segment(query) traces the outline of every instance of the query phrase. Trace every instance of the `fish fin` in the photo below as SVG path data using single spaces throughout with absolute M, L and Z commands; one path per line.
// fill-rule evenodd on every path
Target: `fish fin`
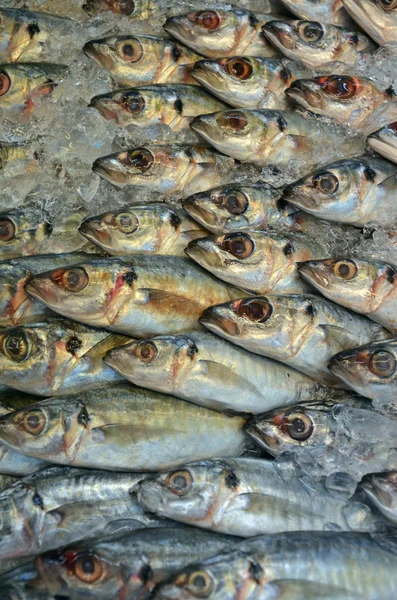
M 397 180 L 397 173 L 393 173 L 393 174 L 389 176 L 379 183 L 378 182 L 377 187 L 381 187 L 386 189 L 390 191 L 391 192 L 395 193 L 396 184 Z
M 323 330 L 326 336 L 331 350 L 333 354 L 335 354 L 344 350 L 348 350 L 358 346 L 357 337 L 345 329 L 337 326 L 329 325 L 320 325 L 319 328 Z
M 140 288 L 136 302 L 147 305 L 149 304 L 154 308 L 166 313 L 169 308 L 182 314 L 190 314 L 194 313 L 200 315 L 203 311 L 205 307 L 197 301 L 168 291 L 149 288 Z
M 220 363 L 214 361 L 200 360 L 199 364 L 202 372 L 212 378 L 223 381 L 226 386 L 232 388 L 240 388 L 242 387 L 256 395 L 258 395 L 260 392 L 249 380 L 240 375 L 239 375 Z
M 134 341 L 134 338 L 128 337 L 120 334 L 111 334 L 94 346 L 84 355 L 93 358 L 103 358 L 106 353 L 110 350 L 116 347 L 126 345 L 126 344 Z

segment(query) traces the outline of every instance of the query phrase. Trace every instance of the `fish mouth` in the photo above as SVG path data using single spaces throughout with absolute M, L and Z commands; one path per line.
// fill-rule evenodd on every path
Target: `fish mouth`
M 392 507 L 393 503 L 393 499 L 391 494 L 387 490 L 383 490 L 377 487 L 370 481 L 367 479 L 361 482 L 360 487 L 364 492 L 367 497 L 373 502 L 378 505 L 388 508 Z
M 124 376 L 125 371 L 122 369 L 120 357 L 118 357 L 119 349 L 113 349 L 108 352 L 103 358 L 103 362 L 115 371 L 123 376 Z
M 267 38 L 272 42 L 277 42 L 281 45 L 286 49 L 294 49 L 295 44 L 290 33 L 290 26 L 284 22 L 275 20 L 274 21 L 270 21 L 262 26 L 262 31 Z
M 199 61 L 195 63 L 190 73 L 193 78 L 201 84 L 205 86 L 215 90 L 219 89 L 219 84 L 221 80 L 220 75 L 217 71 L 217 68 L 219 71 L 219 64 L 214 65 L 210 63 L 203 61 Z
M 98 158 L 93 164 L 92 168 L 93 172 L 97 174 L 102 178 L 108 181 L 114 185 L 120 187 L 126 185 L 127 181 L 127 174 L 125 170 L 115 158 Z
M 199 322 L 212 331 L 217 332 L 221 331 L 231 337 L 237 336 L 239 332 L 237 324 L 233 320 L 229 319 L 223 315 L 219 314 L 215 309 L 209 308 L 204 311 L 199 319 Z
M 327 367 L 330 372 L 344 383 L 348 384 L 354 382 L 355 378 L 350 367 L 351 367 L 351 362 L 346 358 L 340 358 L 332 357 Z
M 210 124 L 205 121 L 203 117 L 195 117 L 190 124 L 191 129 L 204 138 L 207 142 L 211 143 L 214 141 L 211 132 L 211 128 Z
M 111 69 L 113 65 L 113 62 L 108 55 L 109 49 L 107 45 L 102 42 L 98 40 L 92 40 L 87 42 L 83 47 L 83 51 L 85 55 L 96 62 L 101 66 L 106 69 Z
M 99 242 L 104 244 L 110 242 L 110 237 L 106 229 L 104 229 L 99 221 L 83 221 L 78 229 L 78 232 L 87 239 L 92 242 Z
M 118 107 L 116 102 L 109 98 L 93 97 L 88 105 L 89 108 L 94 108 L 107 120 L 113 120 L 118 122 L 118 119 L 116 111 Z
M 212 252 L 208 250 L 206 242 L 203 244 L 200 239 L 189 243 L 185 250 L 186 255 L 197 263 L 204 268 L 207 268 L 213 266 L 217 266 L 212 263 L 216 262 L 210 259 L 215 258 Z
M 302 81 L 294 81 L 291 85 L 285 92 L 288 97 L 293 100 L 299 104 L 303 104 L 305 108 L 318 107 L 321 105 L 321 96 L 316 91 L 312 89 Z
M 268 433 L 253 423 L 248 423 L 244 428 L 245 432 L 262 448 L 274 456 L 278 455 L 281 451 L 281 445 L 279 441 L 270 433 Z
M 171 35 L 177 37 L 175 38 L 180 39 L 180 32 L 184 31 L 179 20 L 179 18 L 174 16 L 175 17 L 171 17 L 167 18 L 165 23 L 163 26 L 164 30 Z
M 319 286 L 320 287 L 326 288 L 329 286 L 329 282 L 327 278 L 305 262 L 297 262 L 296 264 L 299 274 L 307 281 L 315 287 Z
M 205 225 L 207 224 L 211 225 L 215 225 L 215 220 L 212 215 L 208 210 L 201 206 L 197 204 L 193 198 L 187 200 L 183 203 L 183 207 L 186 212 L 192 217 L 196 220 Z

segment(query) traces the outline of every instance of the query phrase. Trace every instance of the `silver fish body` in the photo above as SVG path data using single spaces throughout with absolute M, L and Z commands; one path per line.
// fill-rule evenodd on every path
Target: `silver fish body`
M 193 50 L 207 57 L 221 58 L 235 55 L 270 56 L 278 55 L 276 49 L 261 34 L 262 25 L 277 17 L 276 15 L 252 12 L 248 10 L 237 8 L 227 9 L 201 10 L 168 18 L 164 26 L 165 30 L 179 41 Z
M 385 226 L 397 220 L 397 210 L 392 199 L 397 192 L 397 166 L 382 159 L 366 156 L 356 159 L 348 159 L 334 163 L 320 169 L 284 189 L 284 198 L 289 202 L 312 215 L 319 218 L 352 225 L 356 227 L 364 227 L 371 224 Z
M 211 305 L 245 295 L 241 291 L 220 281 L 185 258 L 154 255 L 152 256 L 138 255 L 132 258 L 123 257 L 103 259 L 82 263 L 69 268 L 51 271 L 32 278 L 26 288 L 29 294 L 60 314 L 93 326 L 107 328 L 117 332 L 139 337 L 175 333 L 200 328 L 198 320 L 203 310 Z
M 237 232 L 204 238 L 191 242 L 186 249 L 186 254 L 200 265 L 221 279 L 246 290 L 257 293 L 293 293 L 307 291 L 308 287 L 299 276 L 295 262 L 303 261 L 305 256 L 319 257 L 323 255 L 324 251 L 315 241 L 300 233 L 288 233 L 284 235 L 265 231 L 250 231 L 248 232 Z
M 95 330 L 75 322 L 54 319 L 44 323 L 39 323 L 0 330 L 0 382 L 21 391 L 46 397 L 78 392 L 93 387 L 98 387 L 104 384 L 122 380 L 104 364 L 102 358 L 112 348 L 132 340 L 129 338 L 102 330 Z
M 148 510 L 184 523 L 219 532 L 246 537 L 250 537 L 267 533 L 279 533 L 285 531 L 322 530 L 336 526 L 342 531 L 375 531 L 376 525 L 367 506 L 334 495 L 313 479 L 301 477 L 295 474 L 293 464 L 280 466 L 273 461 L 251 458 L 216 459 L 183 465 L 176 472 L 168 471 L 157 475 L 137 485 L 137 500 Z
M 174 132 L 190 131 L 189 126 L 192 119 L 196 116 L 213 112 L 226 108 L 225 104 L 216 99 L 200 87 L 191 85 L 177 84 L 157 84 L 128 89 L 118 90 L 92 98 L 90 105 L 97 109 L 104 118 L 113 120 L 122 127 L 133 125 L 140 127 L 146 127 L 156 125 L 166 125 Z
M 304 471 L 314 476 L 327 475 L 338 472 L 345 472 L 354 480 L 359 481 L 365 475 L 369 473 L 392 470 L 396 470 L 397 458 L 393 449 L 397 425 L 395 420 L 373 409 L 368 400 L 358 397 L 350 397 L 346 395 L 320 402 L 304 403 L 282 410 L 273 411 L 261 416 L 253 417 L 245 429 L 260 446 L 274 456 L 280 456 L 287 451 Z
M 260 296 L 234 301 L 207 309 L 200 320 L 209 330 L 246 349 L 284 363 L 306 374 L 322 384 L 341 387 L 340 380 L 329 373 L 328 366 L 330 360 L 337 352 L 390 335 L 386 331 L 374 323 L 324 299 L 309 295 L 291 295 Z
M 193 528 L 158 528 L 101 540 L 101 539 L 85 542 L 42 556 L 39 560 L 39 575 L 31 586 L 61 595 L 66 594 L 69 599 L 76 600 L 86 599 L 106 600 L 110 598 L 123 597 L 127 599 L 137 598 L 141 599 L 148 598 L 155 586 L 188 564 L 206 558 L 232 546 L 237 542 L 236 538 L 206 532 Z
M 395 92 L 391 86 L 384 90 L 380 89 L 368 78 L 345 75 L 330 75 L 306 79 L 299 79 L 291 83 L 290 87 L 286 91 L 286 96 L 304 108 L 321 115 L 331 118 L 356 130 L 361 130 L 367 135 L 389 123 L 397 118 L 397 100 Z
M 371 503 L 390 521 L 394 524 L 397 520 L 397 475 L 396 471 L 390 471 L 392 472 L 377 474 L 373 474 L 366 476 L 359 486 L 362 491 Z
M 370 135 L 367 140 L 368 146 L 392 162 L 397 163 L 397 122 L 394 122 L 381 129 L 381 130 Z
M 297 15 L 300 19 L 304 19 L 312 21 L 317 21 L 323 23 L 330 23 L 336 25 L 347 27 L 351 27 L 355 25 L 355 23 L 349 16 L 343 5 L 342 0 L 321 0 L 314 2 L 311 0 L 281 0 L 286 7 L 293 13 Z
M 296 579 L 301 583 L 303 578 L 317 586 L 319 594 L 311 597 L 321 599 L 321 592 L 329 586 L 327 598 L 360 598 L 360 600 L 391 600 L 396 593 L 397 582 L 394 574 L 397 560 L 395 534 L 338 533 L 332 532 L 296 532 L 262 536 L 240 543 L 235 548 L 221 553 L 217 556 L 192 565 L 176 574 L 165 584 L 160 585 L 154 596 L 155 600 L 192 600 L 197 597 L 195 584 L 205 582 L 206 597 L 210 600 L 246 600 L 250 598 L 266 598 L 265 594 L 274 580 L 290 580 L 291 586 Z M 391 569 L 393 576 L 387 576 Z M 339 596 L 334 594 L 332 588 Z
M 8 327 L 21 324 L 36 322 L 48 317 L 52 313 L 41 303 L 34 300 L 25 290 L 25 285 L 31 277 L 33 275 L 48 269 L 74 263 L 79 260 L 89 259 L 89 255 L 82 253 L 66 253 L 68 254 L 34 256 L 30 257 L 15 258 L 7 261 L 0 262 L 0 327 Z
M 239 417 L 231 417 L 158 393 L 137 388 L 127 383 L 60 398 L 45 400 L 27 409 L 23 409 L 0 418 L 0 439 L 12 448 L 17 448 L 28 456 L 39 458 L 43 457 L 55 463 L 116 471 L 156 471 L 193 460 L 200 460 L 215 455 L 241 455 L 247 439 L 242 429 L 246 420 Z
M 374 40 L 382 46 L 389 46 L 394 47 L 397 39 L 397 5 L 393 2 L 386 0 L 378 0 L 375 2 L 367 2 L 364 0 L 342 0 L 344 7 L 361 28 Z
M 289 105 L 288 99 L 285 95 L 285 91 L 296 79 L 311 76 L 310 71 L 300 64 L 292 61 L 252 56 L 236 56 L 222 59 L 202 60 L 195 64 L 191 75 L 213 94 L 232 106 L 239 108 L 256 109 L 266 108 L 271 109 L 287 109 Z
M 297 112 L 276 110 L 239 110 L 238 109 L 197 117 L 192 121 L 191 128 L 218 150 L 242 162 L 251 162 L 266 167 L 269 172 L 263 175 L 265 181 L 272 183 L 271 178 L 275 173 L 282 176 L 282 180 L 277 184 L 290 183 L 310 171 L 330 162 L 359 155 L 363 145 L 356 135 L 348 134 L 344 128 L 328 124 L 313 118 L 306 118 Z M 328 141 L 325 153 L 324 140 Z
M 188 146 L 172 144 L 166 146 L 148 145 L 136 148 L 132 148 L 99 158 L 93 163 L 93 171 L 117 187 L 131 185 L 144 188 L 150 191 L 168 195 L 173 193 L 182 192 L 187 195 L 202 191 L 210 186 L 221 184 L 222 177 L 219 171 L 219 155 L 210 148 L 203 145 Z
M 394 265 L 384 262 L 375 260 L 343 258 L 337 259 L 329 258 L 329 259 L 309 261 L 298 266 L 299 273 L 306 281 L 327 298 L 349 309 L 362 314 L 381 325 L 392 332 L 397 332 L 397 319 L 396 315 L 397 299 L 397 269 Z
M 133 205 L 116 212 L 108 212 L 85 220 L 79 228 L 79 232 L 89 240 L 111 255 L 120 256 L 127 256 L 133 254 L 156 254 L 176 256 L 184 256 L 184 250 L 189 242 L 197 238 L 205 236 L 208 232 L 204 229 L 181 208 L 163 203 L 151 203 L 146 205 Z
M 315 21 L 303 21 L 273 20 L 262 26 L 262 31 L 267 39 L 288 58 L 300 61 L 308 68 L 316 69 L 320 67 L 335 68 L 344 71 L 350 66 L 356 64 L 363 55 L 373 52 L 376 47 L 372 40 L 365 35 L 354 30 Z
M 236 183 L 215 188 L 193 195 L 185 200 L 183 205 L 188 214 L 204 227 L 213 233 L 271 229 L 304 231 L 312 221 L 306 212 L 297 210 L 290 204 L 282 199 L 282 191 L 273 188 L 266 184 L 242 185 Z
M 106 69 L 114 82 L 122 86 L 131 86 L 161 83 L 188 83 L 195 84 L 195 80 L 191 78 L 189 69 L 201 57 L 190 50 L 168 39 L 145 35 L 118 35 L 96 40 L 92 40 L 86 43 L 83 49 L 86 55 L 96 61 L 101 66 Z
M 313 380 L 279 363 L 256 356 L 239 348 L 209 333 L 193 331 L 179 336 L 164 336 L 147 339 L 109 352 L 104 361 L 134 384 L 170 394 L 214 410 L 259 413 L 277 406 L 285 406 L 304 399 L 313 398 L 318 390 Z

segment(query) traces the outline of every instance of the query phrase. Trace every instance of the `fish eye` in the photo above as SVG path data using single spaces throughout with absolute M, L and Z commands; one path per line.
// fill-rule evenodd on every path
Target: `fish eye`
M 16 237 L 16 229 L 15 225 L 11 220 L 3 217 L 0 221 L 0 242 L 8 242 L 12 240 Z
M 214 11 L 200 11 L 192 14 L 189 18 L 190 21 L 195 23 L 204 29 L 211 31 L 216 30 L 219 26 L 221 21 L 219 15 Z
M 26 334 L 22 329 L 18 331 L 12 332 L 3 338 L 1 346 L 1 350 L 4 355 L 10 359 L 16 362 L 21 362 L 27 359 L 29 355 L 30 351 L 30 346 L 28 338 Z
M 124 61 L 132 63 L 139 61 L 143 55 L 143 49 L 141 43 L 136 39 L 127 39 L 119 43 L 118 48 L 118 54 Z
M 345 280 L 349 280 L 353 279 L 356 275 L 358 271 L 358 267 L 356 265 L 353 261 L 344 260 L 340 260 L 335 263 L 332 267 L 334 273 L 338 276 Z
M 4 72 L 0 72 L 0 97 L 5 95 L 9 90 L 11 86 L 11 80 L 9 76 Z
M 317 42 L 321 40 L 324 35 L 324 28 L 320 23 L 316 22 L 311 22 L 305 21 L 300 24 L 298 28 L 298 32 L 302 39 L 308 43 Z
M 317 78 L 317 81 L 323 90 L 327 93 L 340 99 L 344 100 L 349 99 L 353 97 L 357 94 L 359 87 L 354 79 L 350 77 L 346 76 L 332 76 L 330 77 L 325 77 Z
M 397 0 L 377 0 L 377 4 L 384 10 L 387 11 L 394 10 L 396 7 L 397 9 Z
M 74 563 L 73 567 L 73 571 L 75 576 L 82 581 L 86 583 L 93 583 L 97 582 L 104 573 L 104 569 L 103 564 L 101 560 L 95 556 L 91 555 L 84 555 L 77 558 Z
M 313 423 L 309 416 L 303 413 L 296 413 L 288 416 L 284 421 L 282 425 L 282 430 L 289 435 L 292 439 L 300 441 L 304 441 L 308 439 L 312 435 L 313 431 Z
M 253 68 L 250 62 L 246 58 L 238 57 L 240 58 L 235 58 L 228 61 L 225 64 L 227 72 L 234 77 L 241 80 L 247 80 L 252 74 Z
M 339 181 L 337 177 L 333 174 L 328 172 L 323 172 L 325 173 L 320 173 L 314 177 L 313 176 L 312 182 L 315 188 L 322 192 L 326 194 L 333 194 L 338 190 L 339 186 Z
M 26 413 L 22 422 L 22 426 L 25 431 L 30 434 L 34 436 L 40 435 L 43 431 L 47 423 L 46 415 L 39 409 L 32 409 Z
M 169 475 L 166 484 L 168 488 L 172 492 L 177 495 L 182 496 L 187 494 L 191 490 L 193 483 L 193 479 L 189 471 L 185 470 L 180 470 L 182 471 L 177 471 Z
M 131 114 L 136 115 L 141 114 L 145 107 L 145 101 L 143 97 L 135 92 L 132 94 L 127 94 L 129 93 L 124 94 L 121 100 L 121 107 L 125 110 Z
M 235 191 L 230 191 L 221 198 L 222 202 L 222 206 L 226 208 L 230 214 L 237 215 L 243 214 L 247 210 L 249 202 L 247 197 L 242 191 L 237 190 Z
M 83 290 L 88 284 L 89 280 L 88 276 L 84 269 L 80 268 L 72 268 L 65 270 L 57 271 L 51 275 L 51 279 L 56 283 L 61 285 L 66 290 L 72 292 L 79 292 Z
M 132 213 L 123 213 L 123 212 L 116 215 L 115 220 L 115 224 L 118 229 L 122 232 L 126 234 L 130 234 L 135 232 L 139 226 L 139 222 L 136 216 Z
M 369 363 L 369 367 L 372 372 L 376 375 L 380 377 L 390 377 L 395 373 L 397 364 L 395 359 L 393 355 L 389 352 L 385 351 L 378 351 L 373 354 L 370 359 Z
M 245 129 L 248 123 L 247 119 L 243 112 L 239 111 L 229 111 L 220 116 L 220 125 L 237 131 L 241 131 Z
M 211 592 L 213 590 L 214 584 L 213 578 L 205 571 L 196 571 L 190 575 L 187 583 L 187 587 L 192 594 L 197 597 L 207 597 Z
M 237 258 L 243 259 L 247 258 L 252 255 L 255 249 L 254 243 L 248 234 L 241 233 L 233 233 L 224 237 L 221 245 L 222 249 L 231 254 Z
M 113 0 L 112 4 L 112 8 L 114 12 L 119 14 L 126 15 L 131 15 L 133 12 L 135 8 L 135 4 L 133 0 Z
M 271 305 L 268 301 L 261 299 L 247 299 L 240 304 L 237 310 L 238 314 L 245 317 L 254 322 L 262 323 L 267 321 L 270 317 L 272 315 L 273 309 Z
M 143 172 L 148 171 L 152 166 L 154 162 L 154 158 L 152 154 L 147 149 L 143 148 L 141 149 L 135 150 L 127 153 L 125 162 L 129 166 L 131 166 Z
M 135 353 L 136 357 L 142 362 L 147 363 L 151 362 L 156 358 L 158 354 L 157 348 L 155 344 L 151 342 L 142 342 L 137 346 Z

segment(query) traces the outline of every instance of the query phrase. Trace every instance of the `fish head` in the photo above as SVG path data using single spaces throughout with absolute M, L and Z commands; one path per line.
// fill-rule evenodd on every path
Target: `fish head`
M 85 431 L 89 420 L 86 408 L 78 401 L 55 399 L 50 399 L 23 409 L 12 412 L 0 418 L 0 438 L 2 442 L 14 449 L 29 456 L 40 457 L 62 456 L 71 453 Z
M 329 369 L 333 374 L 355 390 L 374 399 L 378 397 L 383 397 L 388 393 L 394 397 L 397 378 L 397 339 L 393 338 L 378 341 L 349 350 L 340 352 L 331 358 Z
M 397 514 L 397 471 L 391 471 L 391 472 L 367 475 L 360 484 L 360 488 L 362 489 L 369 500 L 384 514 L 392 521 L 396 522 Z
M 161 204 L 148 205 L 127 207 L 119 212 L 105 213 L 101 215 L 87 219 L 80 225 L 79 232 L 92 242 L 100 247 L 111 255 L 127 255 L 131 253 L 156 253 L 164 242 L 173 235 L 182 222 L 174 208 Z
M 364 314 L 374 312 L 382 303 L 384 298 L 388 296 L 397 284 L 397 270 L 391 265 L 377 261 L 345 258 L 333 259 L 309 260 L 298 265 L 299 274 L 309 283 L 328 298 L 342 305 Z
M 8 56 L 8 62 L 32 60 L 39 58 L 42 53 L 42 42 L 45 41 L 48 35 L 48 31 L 43 30 L 42 24 L 39 24 L 31 12 L 29 16 L 25 16 L 22 12 L 19 17 L 14 11 L 9 11 L 6 9 L 0 9 L 0 51 Z
M 342 0 L 318 0 L 282 0 L 282 3 L 293 13 L 303 19 L 305 19 L 327 23 L 333 23 L 338 24 L 343 17 L 338 14 L 343 8 Z
M 264 205 L 267 199 L 275 204 L 281 194 L 266 185 L 258 187 L 252 186 L 228 185 L 215 188 L 189 197 L 183 205 L 187 213 L 211 232 L 231 232 L 251 228 L 254 222 L 258 227 L 266 218 Z
M 82 6 L 83 10 L 90 16 L 94 16 L 101 13 L 108 12 L 112 12 L 119 15 L 123 15 L 133 17 L 136 10 L 136 4 L 134 0 L 87 0 L 86 4 Z
M 347 159 L 329 165 L 325 168 L 320 169 L 285 188 L 284 195 L 286 200 L 312 214 L 324 217 L 329 210 L 329 217 L 332 221 L 332 214 L 342 219 L 345 214 L 350 215 L 353 210 L 359 211 L 363 202 L 372 188 L 380 183 L 382 176 L 376 169 L 374 165 L 367 163 L 365 159 Z
M 40 389 L 43 385 L 43 378 L 45 379 L 47 369 L 49 366 L 49 362 L 53 357 L 49 356 L 47 345 L 48 328 L 43 324 L 38 324 L 33 327 L 25 326 L 19 326 L 0 330 L 0 380 L 3 384 L 7 385 L 28 391 L 36 386 Z
M 220 502 L 228 503 L 233 495 L 237 492 L 238 480 L 227 461 L 215 460 L 190 463 L 180 468 L 160 473 L 142 481 L 139 485 L 137 492 L 138 501 L 148 510 L 175 520 L 193 524 L 197 521 L 204 522 L 216 517 L 215 512 L 219 507 Z
M 90 105 L 98 110 L 105 119 L 110 120 L 114 120 L 119 126 L 127 126 L 131 124 L 144 125 L 151 122 L 157 118 L 161 110 L 161 105 L 157 95 L 150 90 L 146 90 L 137 88 L 139 89 L 132 89 L 120 90 L 97 96 L 91 99 Z
M 397 22 L 397 0 L 342 0 L 345 8 L 351 16 L 363 30 L 367 32 L 378 44 L 383 45 L 388 44 L 393 45 L 397 42 L 395 37 Z
M 47 215 L 41 211 L 28 207 L 24 207 L 24 209 L 17 209 L 7 212 L 0 213 L 0 255 L 2 259 L 31 254 L 35 252 L 36 245 L 42 242 L 52 234 L 52 226 L 48 219 Z
M 4 326 L 8 326 L 11 324 L 17 324 L 29 302 L 29 298 L 24 288 L 25 283 L 30 279 L 31 273 L 25 268 L 10 264 L 5 263 L 0 266 L 0 323 Z
M 93 171 L 117 187 L 122 187 L 126 185 L 146 186 L 161 179 L 166 169 L 171 169 L 174 163 L 173 157 L 169 155 L 166 148 L 141 147 L 128 150 L 124 150 L 111 155 L 99 158 L 93 163 Z
M 273 137 L 274 126 L 270 118 L 269 120 L 259 118 L 258 111 L 251 111 L 236 109 L 235 110 L 223 111 L 196 117 L 191 123 L 191 128 L 217 149 L 235 158 L 243 161 L 249 159 L 254 154 L 258 144 L 263 145 L 266 143 L 268 136 Z
M 384 156 L 395 163 L 397 162 L 397 121 L 382 128 L 378 131 L 370 135 L 367 139 L 368 145 L 381 155 Z
M 205 56 L 214 57 L 221 55 L 226 56 L 232 53 L 238 39 L 248 35 L 252 35 L 251 30 L 256 26 L 257 22 L 250 21 L 250 11 L 239 9 L 224 10 L 220 9 L 197 10 L 186 14 L 173 16 L 167 19 L 163 29 L 187 46 L 200 53 L 205 52 Z

